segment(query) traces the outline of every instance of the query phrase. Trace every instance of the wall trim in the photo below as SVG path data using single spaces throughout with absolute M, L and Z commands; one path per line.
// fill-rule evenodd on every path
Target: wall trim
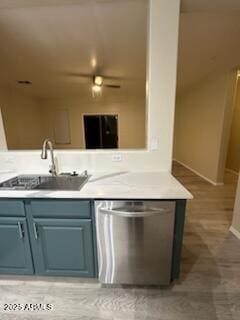
M 223 186 L 224 184 L 223 182 L 219 182 L 219 183 L 213 181 L 205 176 L 201 174 L 197 171 L 194 169 L 193 169 L 189 166 L 178 160 L 174 159 L 172 160 L 178 163 L 194 173 L 209 183 L 215 186 Z
M 232 225 L 229 230 L 231 231 L 229 232 L 232 232 L 240 241 L 240 232 L 236 230 Z
M 231 169 L 226 168 L 225 171 L 233 174 L 239 176 L 239 173 L 238 172 Z

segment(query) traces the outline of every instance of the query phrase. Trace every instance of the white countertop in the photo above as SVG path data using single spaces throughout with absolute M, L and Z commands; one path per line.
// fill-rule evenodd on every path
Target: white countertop
M 21 190 L 0 190 L 0 198 L 72 198 L 87 199 L 91 198 L 96 199 L 192 199 L 193 197 L 170 173 L 166 172 L 118 172 L 114 173 L 100 173 L 92 174 L 89 180 L 80 191 L 73 191 Z M 7 180 L 23 173 L 0 173 L 0 182 Z

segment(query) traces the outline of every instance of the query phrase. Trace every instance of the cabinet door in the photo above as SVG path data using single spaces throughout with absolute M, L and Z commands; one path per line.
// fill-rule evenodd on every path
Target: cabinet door
M 43 275 L 75 276 L 88 277 L 95 277 L 94 263 L 93 238 L 92 231 L 92 224 L 91 220 L 85 219 L 35 219 L 33 221 L 34 245 L 34 257 L 37 273 Z
M 0 221 L 0 273 L 7 274 L 33 274 L 33 267 L 27 226 L 25 218 L 2 218 L 1 216 Z

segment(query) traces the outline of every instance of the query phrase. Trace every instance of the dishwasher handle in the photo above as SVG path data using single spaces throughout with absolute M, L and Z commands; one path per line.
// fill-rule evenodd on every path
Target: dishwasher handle
M 127 211 L 127 207 L 125 212 L 125 210 L 112 209 L 104 208 L 100 208 L 100 211 L 105 214 L 112 215 L 129 218 L 142 217 L 148 217 L 161 214 L 166 214 L 171 212 L 171 210 L 170 209 L 162 208 L 149 208 L 144 211 Z

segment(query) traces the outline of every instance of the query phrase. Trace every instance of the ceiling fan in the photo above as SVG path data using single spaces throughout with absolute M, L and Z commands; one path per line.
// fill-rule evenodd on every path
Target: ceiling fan
M 85 78 L 92 79 L 92 93 L 93 97 L 98 96 L 96 95 L 101 95 L 102 91 L 103 86 L 104 87 L 112 89 L 120 89 L 121 87 L 121 85 L 112 83 L 110 82 L 109 84 L 108 80 L 113 81 L 121 79 L 121 78 L 113 76 L 100 75 L 102 74 L 100 73 L 95 71 L 95 72 L 91 74 L 85 73 L 67 73 L 72 77 Z
M 104 84 L 104 77 L 99 75 L 95 75 L 97 76 L 93 76 L 93 77 L 92 94 L 94 98 L 97 94 L 101 94 L 102 90 L 102 87 L 106 87 L 115 89 L 119 89 L 121 87 L 120 85 L 108 84 Z
M 120 85 L 110 84 L 104 84 L 104 77 L 99 75 L 94 75 L 93 78 L 92 92 L 92 96 L 95 97 L 95 96 L 100 94 L 101 96 L 102 91 L 102 87 L 106 87 L 114 89 L 118 89 L 122 87 Z
M 72 77 L 83 78 L 88 79 L 92 79 L 93 86 L 94 85 L 95 85 L 107 87 L 117 89 L 121 88 L 121 86 L 117 84 L 108 83 L 108 81 L 114 81 L 122 79 L 121 77 L 117 77 L 113 76 L 103 75 L 98 71 L 94 70 L 96 71 L 92 73 L 87 73 L 69 72 L 65 73 L 65 75 Z M 106 82 L 107 80 L 107 84 Z
M 116 89 L 122 88 L 121 87 L 120 85 L 110 84 L 106 84 L 105 85 L 104 80 L 106 77 L 98 75 L 94 75 L 93 78 L 93 86 L 102 87 L 106 87 Z

